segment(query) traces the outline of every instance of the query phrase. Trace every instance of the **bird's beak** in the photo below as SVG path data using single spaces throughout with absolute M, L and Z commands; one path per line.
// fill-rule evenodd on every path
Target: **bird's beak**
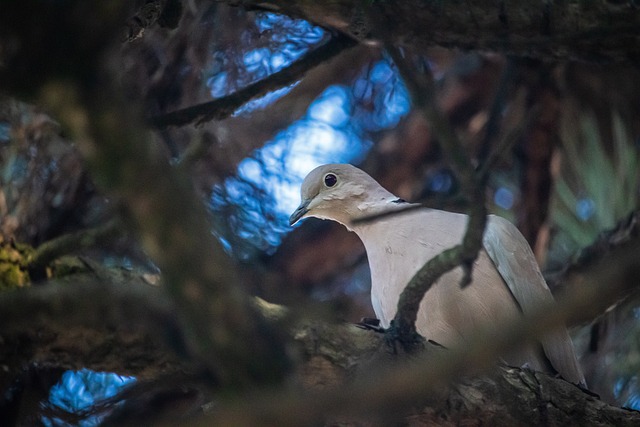
M 289 222 L 291 226 L 298 222 L 308 211 L 308 206 L 310 202 L 310 200 L 303 200 L 299 206 L 292 214 L 289 219 Z

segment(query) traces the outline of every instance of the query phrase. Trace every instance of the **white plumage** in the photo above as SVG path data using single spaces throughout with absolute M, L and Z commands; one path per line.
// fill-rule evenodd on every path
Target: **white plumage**
M 354 224 L 353 220 L 395 210 L 405 209 L 409 205 L 379 185 L 374 179 L 356 167 L 345 164 L 331 164 L 315 168 L 305 179 L 301 188 L 302 203 L 289 219 L 292 224 L 305 217 L 314 217 L 337 221 L 356 233 L 364 243 L 371 271 L 372 285 L 371 295 L 374 311 L 386 328 L 396 313 L 399 295 L 412 277 L 429 259 L 461 242 L 468 219 L 466 215 L 425 208 L 416 209 L 366 222 Z M 483 246 L 474 265 L 471 284 L 461 289 L 462 268 L 458 267 L 442 276 L 426 294 L 420 306 L 416 326 L 422 335 L 447 347 L 455 346 L 471 338 L 471 334 L 481 328 L 491 331 L 498 331 L 509 321 L 543 304 L 553 304 L 553 298 L 541 274 L 529 245 L 515 226 L 501 217 L 490 215 L 483 239 Z M 502 357 L 506 362 L 515 366 L 527 365 L 536 370 L 557 372 L 570 382 L 584 384 L 584 379 L 575 356 L 572 344 L 566 328 L 562 327 L 546 335 L 540 344 L 534 343 L 517 352 Z

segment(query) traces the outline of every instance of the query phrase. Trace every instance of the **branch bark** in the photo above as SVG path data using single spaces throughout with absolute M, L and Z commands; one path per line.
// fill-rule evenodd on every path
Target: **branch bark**
M 251 9 L 260 9 L 274 11 L 308 20 L 324 27 L 338 30 L 355 38 L 375 44 L 375 27 L 366 17 L 370 7 L 379 8 L 394 44 L 424 48 L 432 46 L 473 50 L 499 51 L 519 56 L 543 59 L 577 59 L 600 62 L 637 62 L 640 58 L 640 14 L 634 2 L 564 2 L 513 0 L 509 2 L 486 0 L 446 1 L 411 0 L 400 2 L 364 2 L 360 0 L 344 0 L 325 2 L 282 0 L 214 0 Z
M 93 228 L 63 235 L 57 238 L 48 241 L 38 246 L 35 251 L 28 265 L 31 280 L 36 281 L 43 280 L 46 276 L 44 270 L 49 263 L 62 256 L 85 249 L 93 247 L 98 244 L 118 235 L 118 227 L 123 225 L 116 219 L 112 219 L 100 226 Z
M 608 405 L 568 383 L 541 373 L 507 367 L 494 369 L 482 376 L 468 375 L 473 369 L 490 366 L 490 355 L 483 354 L 487 342 L 481 336 L 473 348 L 445 350 L 436 346 L 409 358 L 390 354 L 385 349 L 382 336 L 347 325 L 334 325 L 306 320 L 294 322 L 289 329 L 302 363 L 296 373 L 296 382 L 304 388 L 290 387 L 277 391 L 256 392 L 230 402 L 218 401 L 207 418 L 190 425 L 264 425 L 265 421 L 276 420 L 278 425 L 287 426 L 309 425 L 324 419 L 327 423 L 341 421 L 363 426 L 370 417 L 381 420 L 410 422 L 414 425 L 481 423 L 492 425 L 631 425 L 640 422 L 640 414 Z M 159 289 L 144 283 L 136 277 L 127 275 L 109 282 L 89 276 L 77 276 L 49 283 L 46 287 L 34 288 L 3 294 L 0 298 L 0 319 L 3 354 L 0 364 L 11 367 L 34 363 L 77 369 L 81 367 L 137 375 L 141 378 L 161 378 L 172 372 L 190 370 L 193 366 L 174 357 L 157 334 L 148 335 L 154 330 L 166 336 L 168 325 L 178 326 L 171 305 Z M 266 306 L 266 315 L 276 322 L 282 321 L 282 308 Z M 636 274 L 637 267 L 629 266 L 624 275 Z M 460 379 L 449 384 L 452 375 Z M 604 277 L 594 277 L 599 284 Z
M 590 266 L 580 279 L 580 292 L 560 296 L 557 308 L 551 311 L 542 308 L 529 318 L 515 322 L 499 336 L 490 338 L 481 332 L 469 347 L 453 349 L 431 348 L 408 358 L 387 353 L 382 336 L 347 325 L 330 325 L 314 320 L 294 321 L 287 330 L 295 341 L 301 363 L 295 374 L 307 391 L 294 388 L 253 392 L 241 399 L 218 402 L 208 418 L 194 425 L 234 423 L 241 425 L 261 425 L 267 420 L 277 420 L 277 425 L 304 425 L 324 420 L 352 420 L 356 425 L 371 416 L 387 420 L 411 419 L 417 425 L 451 423 L 455 425 L 475 420 L 490 425 L 633 425 L 640 421 L 639 413 L 609 406 L 565 381 L 525 370 L 504 367 L 478 378 L 474 374 L 490 368 L 496 355 L 525 337 L 535 335 L 559 321 L 610 305 L 620 292 L 634 288 L 640 271 L 635 256 L 640 250 L 640 240 L 636 237 L 611 250 L 608 256 Z M 19 354 L 26 358 L 19 362 L 44 361 L 28 353 L 44 343 L 44 349 L 57 348 L 44 354 L 56 355 L 57 360 L 43 359 L 58 365 L 75 367 L 76 360 L 88 367 L 108 367 L 106 363 L 124 357 L 136 361 L 126 347 L 137 348 L 145 330 L 166 332 L 170 327 L 157 328 L 159 318 L 165 323 L 172 318 L 171 309 L 159 290 L 130 277 L 119 284 L 86 281 L 77 276 L 61 283 L 4 294 L 0 298 L 0 334 L 8 351 L 0 353 L 8 357 Z M 261 310 L 264 316 L 281 325 L 287 324 L 281 308 L 267 306 Z M 82 338 L 90 335 L 78 334 L 69 325 L 99 331 L 105 338 L 105 344 Z M 152 360 L 145 367 L 154 375 L 152 367 L 160 365 Z M 31 331 L 34 341 L 19 339 Z M 11 367 L 20 363 L 14 359 Z
M 121 270 L 108 270 L 93 264 L 91 273 L 78 274 L 51 281 L 41 286 L 21 289 L 13 292 L 5 292 L 0 295 L 0 363 L 12 372 L 19 372 L 23 367 L 35 365 L 77 370 L 85 368 L 147 378 L 152 378 L 164 373 L 184 369 L 189 366 L 189 361 L 180 358 L 177 354 L 184 354 L 186 350 L 174 308 L 159 288 L 148 284 L 140 276 Z M 174 348 L 166 346 L 170 342 Z
M 421 354 L 406 364 L 397 363 L 390 369 L 379 368 L 380 359 L 368 366 L 364 360 L 356 361 L 368 374 L 352 383 L 341 383 L 322 393 L 286 393 L 251 396 L 241 403 L 235 402 L 222 406 L 207 420 L 193 425 L 221 424 L 234 422 L 244 425 L 258 425 L 266 419 L 277 419 L 280 426 L 308 424 L 328 416 L 360 418 L 364 415 L 387 420 L 390 413 L 395 415 L 395 422 L 413 406 L 428 405 L 416 418 L 425 425 L 448 423 L 459 425 L 469 422 L 492 425 L 633 425 L 640 420 L 639 412 L 611 407 L 563 380 L 554 379 L 544 374 L 513 368 L 501 368 L 495 376 L 471 378 L 468 373 L 490 368 L 497 355 L 516 344 L 524 337 L 536 336 L 558 323 L 609 304 L 619 292 L 634 288 L 640 271 L 635 257 L 640 249 L 640 239 L 634 239 L 615 249 L 609 256 L 619 261 L 616 265 L 606 258 L 592 265 L 582 278 L 580 292 L 560 295 L 556 308 L 540 307 L 526 319 L 515 319 L 497 336 L 489 336 L 479 330 L 474 341 L 464 348 L 430 351 Z M 312 344 L 307 347 L 318 349 L 323 347 L 317 329 L 311 329 Z M 463 377 L 461 381 L 447 386 L 452 379 Z M 304 339 L 304 333 L 298 333 L 296 337 Z M 368 353 L 364 359 L 375 357 Z M 381 343 L 372 346 L 380 349 Z M 331 362 L 332 357 L 324 356 Z

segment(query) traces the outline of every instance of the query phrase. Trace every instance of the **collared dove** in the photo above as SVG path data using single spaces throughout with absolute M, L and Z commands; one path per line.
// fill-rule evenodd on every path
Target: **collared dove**
M 291 226 L 306 216 L 337 221 L 356 233 L 364 243 L 371 271 L 371 295 L 374 311 L 384 327 L 388 327 L 396 312 L 400 293 L 419 268 L 439 253 L 461 242 L 468 219 L 467 215 L 426 208 L 415 209 L 365 222 L 354 223 L 353 220 L 412 206 L 388 191 L 362 170 L 347 164 L 331 164 L 317 167 L 306 176 L 301 189 L 301 204 L 290 217 Z M 483 245 L 474 264 L 471 284 L 461 289 L 462 268 L 458 267 L 442 276 L 426 294 L 421 303 L 415 326 L 420 334 L 447 347 L 462 344 L 479 328 L 497 332 L 509 321 L 522 313 L 527 314 L 542 304 L 553 304 L 553 297 L 543 278 L 529 245 L 514 225 L 499 216 L 489 215 L 483 239 Z M 504 356 L 503 361 L 514 366 L 528 366 L 532 369 L 559 374 L 570 382 L 584 385 L 584 378 L 579 367 L 568 332 L 564 326 L 547 334 L 541 341 Z

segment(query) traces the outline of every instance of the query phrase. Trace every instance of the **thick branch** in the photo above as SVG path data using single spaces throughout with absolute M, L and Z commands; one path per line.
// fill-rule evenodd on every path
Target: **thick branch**
M 142 377 L 154 377 L 161 373 L 186 367 L 189 362 L 180 360 L 165 342 L 171 342 L 176 350 L 183 353 L 184 348 L 175 311 L 166 297 L 159 288 L 148 284 L 141 278 L 121 270 L 108 270 L 93 266 L 97 269 L 88 274 L 80 274 L 48 282 L 45 286 L 32 287 L 0 294 L 0 364 L 17 371 L 34 363 L 68 369 L 79 369 L 86 368 Z
M 640 14 L 634 2 L 590 1 L 555 2 L 522 0 L 500 1 L 489 0 L 439 1 L 410 0 L 401 2 L 383 1 L 341 0 L 326 2 L 279 0 L 215 0 L 252 9 L 265 9 L 305 19 L 325 27 L 337 29 L 355 38 L 371 40 L 371 33 L 375 38 L 377 27 L 373 21 L 366 19 L 370 7 L 379 9 L 394 44 L 423 48 L 433 46 L 473 50 L 489 50 L 542 59 L 567 59 L 576 58 L 593 61 L 627 61 L 636 63 L 640 57 Z
M 355 417 L 363 415 L 401 418 L 409 406 L 428 405 L 417 416 L 426 423 L 440 423 L 444 418 L 460 424 L 467 420 L 484 420 L 486 425 L 581 425 L 599 423 L 603 425 L 632 425 L 640 420 L 638 414 L 608 406 L 564 381 L 524 370 L 504 369 L 489 377 L 466 379 L 454 387 L 445 386 L 452 379 L 491 366 L 495 357 L 522 340 L 522 336 L 534 336 L 559 322 L 610 304 L 619 293 L 635 287 L 640 270 L 636 255 L 640 249 L 640 240 L 635 238 L 613 249 L 607 258 L 594 263 L 580 280 L 580 292 L 561 296 L 556 309 L 541 308 L 528 318 L 515 320 L 496 337 L 477 331 L 475 341 L 463 348 L 439 349 L 409 358 L 414 362 L 407 365 L 385 352 L 381 336 L 347 326 L 328 326 L 318 322 L 295 323 L 289 330 L 301 347 L 305 366 L 299 371 L 309 385 L 322 385 L 323 391 L 285 390 L 254 394 L 233 402 L 218 402 L 211 417 L 221 425 L 232 420 L 238 425 L 262 425 L 265 421 L 276 420 L 278 425 L 303 425 L 346 414 Z M 66 346 L 50 346 L 60 349 L 78 346 L 63 329 L 67 323 L 113 327 L 121 322 L 158 324 L 155 315 L 166 312 L 165 303 L 155 297 L 153 287 L 131 281 L 130 286 L 111 288 L 103 283 L 86 285 L 77 279 L 78 290 L 71 284 L 9 293 L 0 297 L 0 334 L 12 349 L 2 354 L 15 354 L 18 348 L 10 337 L 19 336 L 19 331 L 35 330 L 37 325 L 50 324 L 62 332 L 55 338 Z M 123 351 L 116 340 L 114 345 L 97 347 L 108 350 L 100 356 L 104 359 Z M 82 347 L 88 356 L 87 367 L 96 363 L 94 349 Z M 281 318 L 280 308 L 266 307 L 274 322 Z M 87 305 L 88 311 L 72 309 L 78 304 Z M 354 384 L 344 380 L 355 375 L 358 379 Z M 139 310 L 150 306 L 150 316 Z M 42 328 L 40 338 L 51 336 Z M 213 419 L 209 418 L 201 425 L 211 425 Z
M 429 406 L 421 415 L 427 425 L 443 423 L 444 417 L 455 426 L 470 420 L 488 425 L 631 425 L 640 422 L 640 414 L 609 406 L 563 380 L 551 378 L 546 374 L 517 369 L 503 369 L 494 376 L 462 380 L 458 385 L 448 388 L 449 381 L 492 366 L 497 357 L 520 343 L 523 337 L 536 337 L 560 323 L 611 302 L 618 293 L 635 286 L 640 270 L 636 255 L 640 250 L 640 240 L 636 239 L 614 249 L 610 255 L 617 263 L 604 259 L 594 264 L 582 279 L 580 292 L 561 295 L 555 307 L 539 307 L 529 316 L 508 322 L 499 334 L 476 331 L 474 340 L 463 347 L 428 352 L 412 359 L 414 363 L 399 364 L 388 369 L 381 368 L 380 361 L 365 365 L 364 360 L 354 361 L 368 374 L 349 384 L 339 384 L 323 392 L 283 392 L 276 395 L 253 395 L 242 401 L 220 406 L 208 420 L 193 425 L 204 425 L 234 423 L 241 425 L 262 425 L 265 420 L 277 420 L 280 426 L 293 426 L 310 424 L 326 417 L 365 416 L 378 418 L 406 412 L 408 406 L 425 405 Z M 297 332 L 298 339 L 311 340 L 307 348 L 323 349 L 322 338 L 317 329 L 312 329 L 307 333 Z M 372 356 L 368 349 L 365 359 Z M 356 354 L 349 353 L 352 362 Z M 344 336 L 354 332 L 343 331 Z

